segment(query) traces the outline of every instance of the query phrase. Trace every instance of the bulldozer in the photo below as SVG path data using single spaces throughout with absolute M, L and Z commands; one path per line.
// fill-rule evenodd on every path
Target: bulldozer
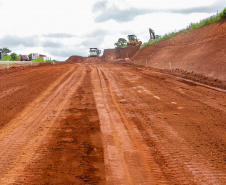
M 149 29 L 150 37 L 149 42 L 155 39 L 157 39 L 161 37 L 159 35 L 155 35 L 155 33 L 150 27 Z
M 128 39 L 127 46 L 140 45 L 143 43 L 137 39 L 136 35 L 128 35 Z

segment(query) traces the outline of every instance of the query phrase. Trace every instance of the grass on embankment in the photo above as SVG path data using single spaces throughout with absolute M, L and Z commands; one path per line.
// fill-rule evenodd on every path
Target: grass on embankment
M 217 15 L 214 15 L 200 21 L 201 22 L 196 23 L 192 23 L 185 29 L 183 29 L 177 32 L 174 32 L 166 34 L 163 36 L 157 39 L 155 39 L 149 42 L 143 44 L 140 48 L 141 49 L 148 45 L 154 44 L 155 43 L 161 40 L 162 40 L 172 37 L 177 33 L 182 32 L 182 31 L 185 32 L 192 30 L 196 28 L 201 27 L 214 22 L 221 19 L 222 18 L 226 18 L 226 7 L 224 10 Z
M 44 61 L 43 59 L 39 58 L 32 60 L 32 64 L 34 62 L 47 62 L 54 63 L 54 61 L 50 60 L 48 60 Z
M 8 65 L 18 64 L 16 63 L 0 63 L 0 65 L 7 65 L 10 64 Z
M 8 56 L 2 56 L 4 55 L 1 56 L 2 58 L 0 61 L 10 61 L 11 60 L 11 56 L 7 55 Z

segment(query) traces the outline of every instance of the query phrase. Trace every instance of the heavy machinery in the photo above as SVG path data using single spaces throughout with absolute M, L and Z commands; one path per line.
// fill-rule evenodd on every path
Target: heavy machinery
M 137 45 L 141 45 L 142 43 L 143 42 L 139 41 L 135 35 L 128 35 L 128 39 L 127 46 Z
M 98 48 L 90 48 L 90 52 L 89 50 L 90 54 L 89 56 L 92 57 L 99 57 L 100 53 L 101 55 L 101 50 L 98 50 Z
M 149 41 L 153 41 L 152 40 L 160 38 L 160 36 L 159 35 L 155 35 L 154 31 L 150 28 L 149 29 L 150 37 Z

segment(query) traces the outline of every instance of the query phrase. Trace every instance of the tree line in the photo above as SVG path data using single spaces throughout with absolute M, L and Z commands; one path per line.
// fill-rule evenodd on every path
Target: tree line
M 19 54 L 19 55 L 15 53 L 16 52 L 11 53 L 12 51 L 6 47 L 2 48 L 0 48 L 1 55 L 4 56 L 10 56 L 10 60 L 13 61 L 20 60 L 21 54 Z M 28 56 L 30 61 L 31 59 L 32 61 L 32 56 L 31 52 Z M 39 54 L 40 57 L 45 57 L 46 55 Z

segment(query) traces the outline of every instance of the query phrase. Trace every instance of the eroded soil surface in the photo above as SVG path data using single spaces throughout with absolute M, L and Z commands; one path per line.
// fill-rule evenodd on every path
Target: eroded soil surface
M 13 69 L 0 72 L 0 165 L 0 184 L 149 184 L 226 184 L 226 101 L 225 90 L 213 88 L 189 80 L 177 78 L 148 68 L 129 65 L 96 63 L 78 63 Z

